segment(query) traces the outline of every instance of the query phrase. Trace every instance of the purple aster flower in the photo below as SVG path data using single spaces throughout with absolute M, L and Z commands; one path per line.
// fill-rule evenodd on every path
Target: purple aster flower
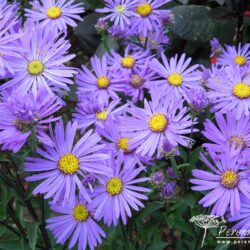
M 44 131 L 48 126 L 48 124 L 55 121 L 59 119 L 59 117 L 55 118 L 52 115 L 62 107 L 62 104 L 56 96 L 47 94 L 46 89 L 40 89 L 36 96 L 30 91 L 27 93 L 21 93 L 15 90 L 12 94 L 7 93 L 3 93 L 3 97 L 0 103 L 0 142 L 2 145 L 2 150 L 13 150 L 13 152 L 19 151 L 30 136 L 34 128 L 36 132 L 38 140 L 43 143 L 52 146 L 53 142 L 47 135 Z
M 0 5 L 0 18 L 1 22 L 7 18 L 7 22 L 3 22 L 5 23 L 4 25 L 1 23 L 1 26 L 6 27 L 10 24 L 9 23 L 16 19 L 17 13 L 19 9 L 20 5 L 20 4 L 15 1 L 12 1 L 14 2 L 10 4 L 7 0 L 1 0 Z
M 191 61 L 191 57 L 185 60 L 185 54 L 183 54 L 178 61 L 177 55 L 167 60 L 166 56 L 162 53 L 161 55 L 164 66 L 157 59 L 153 59 L 150 65 L 152 70 L 156 72 L 160 78 L 165 78 L 152 82 L 158 85 L 163 93 L 163 95 L 169 98 L 175 98 L 179 99 L 183 97 L 187 99 L 187 93 L 189 89 L 196 87 L 200 87 L 201 73 L 197 69 L 200 65 L 195 65 L 188 67 Z
M 219 40 L 216 38 L 214 38 L 210 40 L 210 43 L 212 54 L 216 53 L 214 54 L 220 54 L 222 50 L 222 46 L 220 44 Z
M 166 15 L 170 12 L 167 10 L 159 9 L 161 6 L 171 1 L 172 0 L 139 0 L 136 6 L 135 7 L 135 13 L 139 14 L 138 15 L 138 16 L 132 18 L 132 29 L 136 30 L 138 33 L 144 35 L 142 36 L 147 36 L 148 33 L 153 31 L 155 29 L 159 29 L 162 25 L 162 19 L 161 17 Z
M 105 8 L 100 9 L 96 9 L 96 12 L 103 13 L 110 13 L 106 16 L 102 18 L 105 20 L 109 20 L 114 23 L 115 26 L 119 26 L 123 30 L 128 28 L 131 24 L 131 17 L 135 16 L 139 16 L 137 14 L 132 11 L 136 4 L 137 4 L 138 0 L 104 0 L 106 4 Z
M 115 123 L 116 118 L 115 115 L 112 119 L 112 117 L 108 119 L 106 123 L 102 126 L 97 127 L 97 130 L 101 136 L 105 139 L 102 143 L 106 145 L 105 150 L 105 151 L 113 153 L 114 157 L 120 157 L 120 161 L 124 164 L 124 168 L 128 168 L 129 169 L 133 168 L 137 165 L 142 168 L 146 168 L 144 166 L 145 164 L 149 164 L 149 159 L 138 154 L 133 150 L 130 150 L 130 138 L 123 136 L 122 132 L 119 129 L 119 124 Z
M 172 12 L 170 11 L 172 10 L 167 10 L 169 11 L 163 14 L 161 14 L 161 19 L 163 24 L 166 25 L 164 24 L 170 25 L 174 23 L 174 16 Z
M 24 51 L 23 50 L 22 48 L 15 46 L 14 42 L 16 42 L 23 34 L 23 33 L 19 31 L 15 32 L 12 32 L 13 27 L 18 23 L 18 19 L 14 16 L 13 15 L 12 8 L 7 8 L 6 12 L 5 13 L 1 19 L 0 26 L 0 76 L 3 77 L 7 74 L 10 73 L 10 74 L 14 74 L 14 69 L 16 65 L 12 62 L 17 58 L 20 57 L 20 52 Z M 1 5 L 0 7 L 0 17 L 1 15 Z
M 240 195 L 244 195 L 250 199 L 250 193 L 249 170 L 241 170 L 241 166 L 237 164 L 237 159 L 236 154 L 229 151 L 229 148 L 226 148 L 225 153 L 221 153 L 220 160 L 217 160 L 212 153 L 211 156 L 216 166 L 212 165 L 205 157 L 202 153 L 201 156 L 201 160 L 215 173 L 211 173 L 207 171 L 195 169 L 191 172 L 195 178 L 189 181 L 197 186 L 192 186 L 192 190 L 203 191 L 209 190 L 209 193 L 204 196 L 199 202 L 203 207 L 208 207 L 213 205 L 213 210 L 212 208 L 211 214 L 223 216 L 229 207 L 232 216 L 239 215 L 241 207 L 241 202 Z
M 105 102 L 101 102 L 96 98 L 90 98 L 85 95 L 84 95 L 79 98 L 81 101 L 77 104 L 76 111 L 73 115 L 74 120 L 78 122 L 78 128 L 81 128 L 83 132 L 87 127 L 88 127 L 92 125 L 100 125 L 108 119 L 108 117 L 112 116 L 115 114 L 122 112 L 122 110 L 128 105 L 122 105 L 124 106 L 117 107 L 120 103 L 120 99 L 113 101 L 109 103 Z
M 82 65 L 82 70 L 80 70 L 76 78 L 76 82 L 78 86 L 78 93 L 85 93 L 90 94 L 100 100 L 100 102 L 107 103 L 110 97 L 114 100 L 116 100 L 119 98 L 115 91 L 122 91 L 122 82 L 126 81 L 126 76 L 122 75 L 118 75 L 113 72 L 107 64 L 107 58 L 105 54 L 100 60 L 97 56 L 92 57 L 90 61 L 91 61 L 91 65 L 93 69 L 93 73 L 84 65 Z
M 170 182 L 169 182 L 162 187 L 161 194 L 162 197 L 168 199 L 173 197 L 176 185 L 176 182 L 172 181 Z
M 191 109 L 196 112 L 199 112 L 206 108 L 209 102 L 208 100 L 207 93 L 202 87 L 198 88 L 194 88 L 190 89 L 187 93 L 188 102 L 190 106 Z
M 155 73 L 149 68 L 149 61 L 148 61 L 139 69 L 135 69 L 129 76 L 129 81 L 124 84 L 124 92 L 127 96 L 131 96 L 134 103 L 140 100 L 140 101 L 144 99 L 144 94 L 148 92 L 148 91 L 152 86 L 152 80 L 153 82 L 156 78 L 156 77 Z
M 174 146 L 181 145 L 186 146 L 190 146 L 192 141 L 191 139 L 185 136 L 185 134 L 190 134 L 192 123 L 190 115 L 187 115 L 188 109 L 183 106 L 182 100 L 174 101 L 167 98 L 161 99 L 158 88 L 152 89 L 151 94 L 152 99 L 151 103 L 144 99 L 144 108 L 140 108 L 133 105 L 126 110 L 129 116 L 121 117 L 119 122 L 121 131 L 130 138 L 130 145 L 131 149 L 136 149 L 136 153 L 146 156 L 152 157 L 157 152 L 157 158 L 161 156 L 164 139 L 167 139 Z
M 96 30 L 100 32 L 106 30 L 108 28 L 108 24 L 107 23 L 103 18 L 99 18 L 97 21 L 96 26 L 95 24 L 95 28 L 98 29 Z
M 25 165 L 25 171 L 32 172 L 37 172 L 34 174 L 26 178 L 27 181 L 32 182 L 42 180 L 42 182 L 34 189 L 33 194 L 39 194 L 37 193 L 45 194 L 44 199 L 53 198 L 53 203 L 58 202 L 64 206 L 73 202 L 74 202 L 76 193 L 80 193 L 86 201 L 90 202 L 90 198 L 88 193 L 81 180 L 85 177 L 85 175 L 90 173 L 103 174 L 109 171 L 105 169 L 106 167 L 101 162 L 110 157 L 106 154 L 100 153 L 100 150 L 103 149 L 104 145 L 99 144 L 101 138 L 90 130 L 83 135 L 74 146 L 74 139 L 76 135 L 77 123 L 68 122 L 65 130 L 62 121 L 59 121 L 55 127 L 55 135 L 51 128 L 50 135 L 51 139 L 55 144 L 54 148 L 43 144 L 45 150 L 38 148 L 37 153 L 44 158 L 35 158 L 27 157 Z
M 164 180 L 164 175 L 162 171 L 158 171 L 152 174 L 151 179 L 152 183 L 153 183 L 157 185 L 163 184 L 162 183 Z
M 64 245 L 68 239 L 69 243 L 68 249 L 72 249 L 78 241 L 78 250 L 83 250 L 87 249 L 87 245 L 92 250 L 99 244 L 101 244 L 102 240 L 101 237 L 107 237 L 103 231 L 99 226 L 92 218 L 95 211 L 91 207 L 90 205 L 86 203 L 83 199 L 79 199 L 79 201 L 72 203 L 65 207 L 57 206 L 59 205 L 52 205 L 51 208 L 54 212 L 60 214 L 58 216 L 50 218 L 46 221 L 47 223 L 47 227 L 53 234 L 56 239 L 57 243 Z
M 240 148 L 241 150 L 240 152 L 250 148 L 250 116 L 247 117 L 243 116 L 237 121 L 235 112 L 227 112 L 224 118 L 223 113 L 216 112 L 215 115 L 217 126 L 210 120 L 207 119 L 204 124 L 204 131 L 202 132 L 205 137 L 212 142 L 203 144 L 203 147 L 210 151 L 218 153 L 224 152 L 225 148 L 229 146 L 233 149 L 237 149 Z
M 121 39 L 125 38 L 128 32 L 127 30 L 123 30 L 119 27 L 121 26 L 116 26 L 115 25 L 111 26 L 108 30 L 108 31 L 111 35 L 117 39 Z
M 238 47 L 226 45 L 224 50 L 222 52 L 218 58 L 218 65 L 223 65 L 223 66 L 227 65 L 238 66 L 243 66 L 247 64 L 249 62 L 250 58 L 250 43 L 248 43 L 244 45 L 239 44 Z
M 77 25 L 76 21 L 80 21 L 84 20 L 80 16 L 84 11 L 82 3 L 75 3 L 75 0 L 47 0 L 39 1 L 35 0 L 29 4 L 31 4 L 33 9 L 25 9 L 26 13 L 25 14 L 29 21 L 39 22 L 42 28 L 51 28 L 52 30 L 56 29 L 61 30 L 67 30 L 67 26 L 76 27 Z
M 239 215 L 238 215 L 231 217 L 228 218 L 228 222 L 237 222 L 232 228 L 232 230 L 234 230 L 242 237 L 249 237 L 250 227 L 250 204 L 249 199 L 243 196 L 239 198 L 241 199 L 241 205 Z
M 52 92 L 52 87 L 56 87 L 69 90 L 67 84 L 73 84 L 73 81 L 69 79 L 77 72 L 73 68 L 64 66 L 64 64 L 76 56 L 68 54 L 68 49 L 70 48 L 70 44 L 59 34 L 49 29 L 41 30 L 41 27 L 34 24 L 26 25 L 26 33 L 21 37 L 20 42 L 16 46 L 24 48 L 25 52 L 21 54 L 20 58 L 15 59 L 15 74 L 13 75 L 13 79 L 0 86 L 0 90 L 12 87 L 21 92 L 26 92 L 31 88 L 35 94 L 39 87 L 43 87 L 47 89 L 48 92 Z
M 147 51 L 141 52 L 143 51 L 139 51 L 137 52 L 132 50 L 132 46 L 130 45 L 128 46 L 127 46 L 123 55 L 123 56 L 113 51 L 112 50 L 111 55 L 109 58 L 109 65 L 111 65 L 111 69 L 114 70 L 115 73 L 119 75 L 127 75 L 132 73 L 136 70 L 141 70 L 149 60 L 151 57 L 148 56 L 148 52 Z
M 250 110 L 250 78 L 249 74 L 250 70 L 250 67 L 227 66 L 220 69 L 214 67 L 211 73 L 211 77 L 208 81 L 207 86 L 209 89 L 208 96 L 210 100 L 213 105 L 212 111 L 219 111 L 225 113 L 233 110 L 237 111 L 236 114 L 236 118 L 238 119 L 244 114 L 248 117 Z
M 171 156 L 179 155 L 179 152 L 177 146 L 172 145 L 167 138 L 165 138 L 162 143 L 162 147 L 161 151 L 163 152 L 161 152 L 164 157 L 169 158 L 167 157 Z
M 147 188 L 135 185 L 135 184 L 144 182 L 150 180 L 150 178 L 143 177 L 135 179 L 139 174 L 142 170 L 141 168 L 133 169 L 129 171 L 126 169 L 121 169 L 122 163 L 118 157 L 116 161 L 112 158 L 108 163 L 108 167 L 112 168 L 112 172 L 107 177 L 99 178 L 100 185 L 96 187 L 93 193 L 93 199 L 91 204 L 96 210 L 95 217 L 97 220 L 104 219 L 104 223 L 109 226 L 112 224 L 117 225 L 119 217 L 121 217 L 123 223 L 126 224 L 127 220 L 127 216 L 130 217 L 132 216 L 131 207 L 138 212 L 139 207 L 145 207 L 140 200 L 148 200 L 147 196 L 140 193 L 146 192 L 150 192 L 151 190 Z
M 93 192 L 93 186 L 96 182 L 97 178 L 96 175 L 92 174 L 89 174 L 85 176 L 83 180 L 83 184 L 88 187 L 89 187 L 90 191 Z
M 173 167 L 168 167 L 166 171 L 168 175 L 172 178 L 176 178 L 177 177 L 174 171 Z

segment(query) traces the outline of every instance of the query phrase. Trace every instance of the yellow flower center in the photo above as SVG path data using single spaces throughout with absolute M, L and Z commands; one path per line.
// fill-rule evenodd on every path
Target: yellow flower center
M 152 116 L 149 120 L 149 125 L 150 129 L 154 132 L 162 132 L 166 129 L 168 122 L 166 117 L 164 116 L 166 115 L 160 114 L 156 114 Z
M 97 111 L 96 116 L 98 120 L 102 120 L 106 121 L 107 120 L 108 112 L 109 111 L 106 110 L 102 111 L 98 112 Z
M 151 14 L 152 10 L 152 6 L 148 3 L 144 3 L 144 4 L 137 6 L 136 11 L 136 13 L 143 17 L 145 17 Z
M 77 157 L 75 155 L 71 154 L 66 154 L 62 156 L 59 161 L 59 165 L 58 167 L 63 173 L 67 174 L 71 174 L 71 175 L 78 171 L 79 167 L 79 161 Z
M 97 80 L 97 85 L 100 89 L 104 89 L 108 87 L 110 83 L 109 79 L 107 77 L 102 76 L 101 78 L 100 76 Z
M 44 69 L 44 66 L 42 62 L 38 60 L 32 60 L 34 61 L 30 61 L 28 65 L 28 70 L 29 74 L 34 75 L 38 75 L 42 73 Z
M 129 138 L 119 138 L 117 142 L 117 145 L 118 149 L 122 149 L 123 151 L 128 152 L 128 148 L 130 146 L 128 144 Z
M 122 57 L 121 63 L 122 67 L 127 68 L 132 68 L 134 66 L 135 62 L 135 61 L 131 55 L 128 56 L 123 58 Z
M 248 84 L 244 83 L 239 83 L 235 85 L 234 84 L 233 90 L 233 94 L 237 97 L 241 99 L 245 99 L 250 97 L 250 86 Z
M 47 10 L 47 16 L 52 19 L 56 19 L 60 17 L 62 13 L 61 8 L 54 6 L 56 7 L 52 7 Z
M 171 73 L 168 77 L 167 79 L 169 84 L 176 86 L 180 86 L 182 84 L 183 80 L 183 79 L 182 75 L 181 75 L 177 73 Z
M 245 57 L 240 55 L 236 55 L 234 59 L 235 63 L 241 66 L 245 64 L 247 60 L 246 59 Z
M 126 11 L 126 6 L 124 5 L 117 5 L 119 6 L 115 6 L 117 7 L 115 8 L 117 13 L 122 14 Z
M 122 180 L 120 178 L 112 177 L 114 178 L 109 179 L 107 183 L 106 188 L 107 192 L 112 196 L 119 194 L 122 190 L 123 186 Z
M 235 171 L 229 170 L 227 171 L 225 171 L 221 176 L 221 183 L 223 187 L 224 185 L 224 187 L 229 189 L 233 188 L 237 185 L 238 181 L 238 175 Z
M 230 146 L 231 145 L 234 143 L 237 149 L 240 145 L 241 146 L 244 148 L 246 146 L 245 142 L 243 138 L 239 136 L 231 136 L 229 139 Z
M 133 74 L 130 82 L 130 85 L 135 88 L 139 88 L 144 84 L 144 80 L 140 75 L 136 75 L 136 73 L 134 76 Z
M 140 42 L 145 43 L 146 39 L 146 37 L 140 37 Z
M 86 220 L 88 218 L 89 214 L 85 206 L 83 205 L 76 205 L 74 208 L 73 213 L 73 217 L 74 215 L 75 220 L 82 222 Z

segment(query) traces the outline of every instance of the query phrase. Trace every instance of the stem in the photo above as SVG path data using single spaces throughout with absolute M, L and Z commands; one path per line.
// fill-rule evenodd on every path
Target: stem
M 205 230 L 202 240 L 201 248 L 203 248 L 205 239 L 206 238 L 207 228 L 205 228 Z
M 3 221 L 0 221 L 1 226 L 2 225 L 14 233 L 20 237 L 21 237 L 21 235 L 16 229 L 12 227 L 7 223 Z
M 15 210 L 14 212 L 12 205 L 10 204 L 7 205 L 8 211 L 13 221 L 16 225 L 19 231 L 25 240 L 27 237 L 26 232 L 25 230 L 19 221 L 15 214 Z

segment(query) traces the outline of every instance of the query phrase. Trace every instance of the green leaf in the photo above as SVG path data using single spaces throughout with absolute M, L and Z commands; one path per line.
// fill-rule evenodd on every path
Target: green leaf
M 222 41 L 226 42 L 231 40 L 233 38 L 236 24 L 236 19 L 231 12 L 229 12 L 226 8 L 220 7 L 212 9 L 210 7 L 194 5 L 189 5 L 187 6 L 177 6 L 171 9 L 175 17 L 175 21 L 172 27 L 172 31 L 183 39 L 193 41 L 201 42 L 205 42 L 209 41 L 212 37 L 218 37 Z
M 201 145 L 200 147 L 198 147 L 193 151 L 191 153 L 189 161 L 190 165 L 190 166 L 194 167 L 195 164 L 199 159 L 200 154 L 202 150 L 202 149 Z
M 105 54 L 111 50 L 117 51 L 119 49 L 119 45 L 117 41 L 110 35 L 103 35 L 102 40 L 102 42 L 97 49 L 95 54 L 100 57 L 101 57 Z
M 37 239 L 38 233 L 38 223 L 34 223 L 29 227 L 28 232 L 29 244 L 30 248 L 34 250 L 36 246 Z
M 91 13 L 84 18 L 84 21 L 80 22 L 74 32 L 74 33 L 78 38 L 80 42 L 80 46 L 88 56 L 92 56 L 95 52 L 100 43 L 100 36 L 97 32 L 95 28 L 95 25 L 100 15 L 96 13 Z

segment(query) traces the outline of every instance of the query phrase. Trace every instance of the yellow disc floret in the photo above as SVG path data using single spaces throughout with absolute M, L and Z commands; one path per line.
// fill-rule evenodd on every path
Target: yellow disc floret
M 106 110 L 102 111 L 96 112 L 96 116 L 98 120 L 101 120 L 106 121 L 107 120 L 108 112 L 109 111 Z
M 143 17 L 145 17 L 151 14 L 152 10 L 152 6 L 148 3 L 145 3 L 136 7 L 136 13 Z
M 234 142 L 234 144 L 237 149 L 240 145 L 243 149 L 246 145 L 244 139 L 240 136 L 232 136 L 229 138 L 229 142 L 231 146 Z
M 76 221 L 82 222 L 86 220 L 87 219 L 89 215 L 88 211 L 84 205 L 77 205 L 74 207 L 73 214 L 73 215 Z
M 234 60 L 236 64 L 241 66 L 246 64 L 246 60 L 247 61 L 245 57 L 240 55 L 236 55 L 234 59 Z
M 224 187 L 229 189 L 233 188 L 237 185 L 238 181 L 238 175 L 235 171 L 229 170 L 227 171 L 225 171 L 221 176 L 221 183 L 223 187 L 224 185 Z
M 179 86 L 182 84 L 183 80 L 183 79 L 182 75 L 181 75 L 177 73 L 172 73 L 168 76 L 167 80 L 170 85 Z
M 132 76 L 130 81 L 130 85 L 135 88 L 139 88 L 143 85 L 145 81 L 144 80 L 140 75 L 135 74 L 133 75 Z
M 248 84 L 244 83 L 239 83 L 235 85 L 234 84 L 233 90 L 233 94 L 237 97 L 241 99 L 245 99 L 250 97 L 250 86 Z
M 128 144 L 129 138 L 119 138 L 117 142 L 117 147 L 118 149 L 122 149 L 123 151 L 127 152 L 128 150 L 129 145 Z
M 79 161 L 77 157 L 75 155 L 71 154 L 65 154 L 60 158 L 58 167 L 63 173 L 67 174 L 71 174 L 71 175 L 78 171 L 79 167 Z
M 127 68 L 132 68 L 134 66 L 135 62 L 135 61 L 131 55 L 127 56 L 123 58 L 122 57 L 121 63 L 122 67 Z
M 150 129 L 154 132 L 163 132 L 166 128 L 168 123 L 167 118 L 162 114 L 158 114 L 158 113 L 154 115 L 148 120 Z
M 48 9 L 47 10 L 47 16 L 52 19 L 56 19 L 60 17 L 62 13 L 62 12 L 61 8 L 54 6 L 56 7 L 52 7 Z
M 108 77 L 102 76 L 98 78 L 97 81 L 97 85 L 100 89 L 104 89 L 108 87 L 110 83 L 109 79 L 107 78 Z
M 123 185 L 122 180 L 119 178 L 114 177 L 110 179 L 109 179 L 106 186 L 106 191 L 112 196 L 117 195 L 122 191 Z
M 44 68 L 44 66 L 42 62 L 38 60 L 32 60 L 34 61 L 30 61 L 28 65 L 28 73 L 31 75 L 39 75 L 43 72 Z
M 115 9 L 117 13 L 122 14 L 126 11 L 126 6 L 124 5 L 117 5 Z

